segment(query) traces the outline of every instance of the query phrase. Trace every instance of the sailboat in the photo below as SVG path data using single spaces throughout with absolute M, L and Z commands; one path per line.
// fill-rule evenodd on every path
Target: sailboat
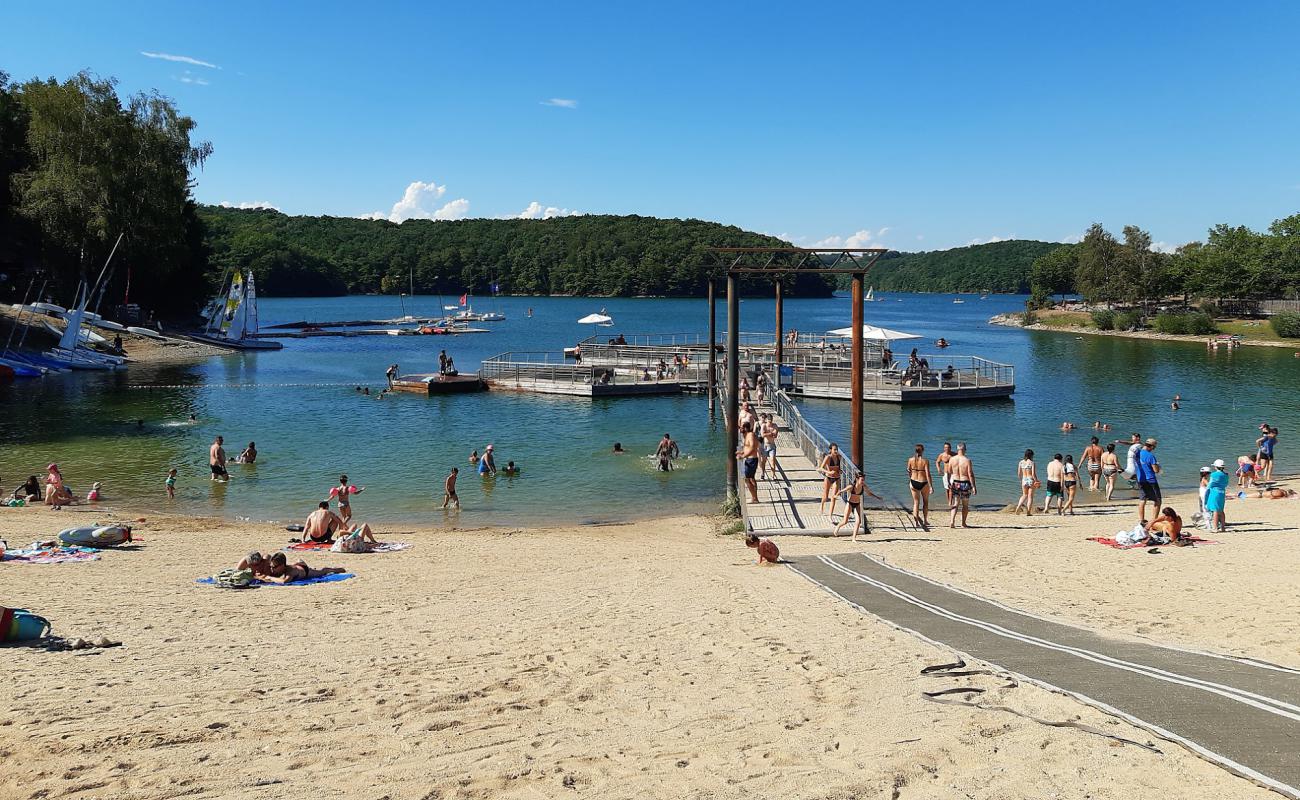
M 126 358 L 97 352 L 85 346 L 86 342 L 96 338 L 104 340 L 81 327 L 87 313 L 85 309 L 91 293 L 83 280 L 78 288 L 76 308 L 66 313 L 66 325 L 61 334 L 58 345 L 43 353 L 46 357 L 59 363 L 63 366 L 74 369 L 114 370 L 126 363 Z
M 505 321 L 506 317 L 503 313 L 499 311 L 499 303 L 497 303 L 497 310 L 492 310 L 479 314 L 479 321 Z M 495 282 L 490 284 L 490 293 L 495 299 L 499 293 L 499 284 Z
M 211 306 L 212 310 L 203 331 L 190 335 L 193 339 L 225 348 L 244 351 L 251 350 L 279 350 L 284 347 L 280 342 L 256 337 L 259 327 L 255 283 L 252 271 L 235 270 L 231 277 L 228 289 L 218 294 Z
M 868 290 L 864 298 L 864 301 L 869 302 L 874 301 L 874 286 L 868 288 Z

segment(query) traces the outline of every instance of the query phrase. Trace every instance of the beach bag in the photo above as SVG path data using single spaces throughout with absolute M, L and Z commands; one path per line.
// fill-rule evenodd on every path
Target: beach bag
M 44 618 L 23 609 L 0 608 L 0 642 L 25 641 L 38 639 L 48 634 L 51 628 L 50 623 Z
M 255 578 L 252 570 L 239 570 L 231 568 L 223 570 L 212 576 L 213 584 L 219 588 L 236 589 L 248 588 Z
M 1145 540 L 1147 535 L 1141 524 L 1135 526 L 1132 530 L 1118 532 L 1115 537 L 1117 543 L 1124 546 L 1131 546 L 1139 543 Z
M 331 552 L 344 553 L 365 553 L 370 551 L 368 546 L 359 533 L 350 533 L 337 538 L 330 548 Z

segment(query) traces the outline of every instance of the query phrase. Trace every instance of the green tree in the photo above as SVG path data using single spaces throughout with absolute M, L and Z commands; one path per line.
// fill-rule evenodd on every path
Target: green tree
M 1092 223 L 1077 249 L 1077 266 L 1075 278 L 1076 290 L 1090 303 L 1104 303 L 1108 305 L 1127 300 L 1131 293 L 1131 282 L 1125 272 L 1125 266 L 1121 246 L 1109 232 L 1099 223 Z
M 1074 291 L 1078 262 L 1077 246 L 1065 246 L 1054 249 L 1032 261 L 1030 276 L 1031 293 L 1040 305 L 1053 295 L 1064 295 Z

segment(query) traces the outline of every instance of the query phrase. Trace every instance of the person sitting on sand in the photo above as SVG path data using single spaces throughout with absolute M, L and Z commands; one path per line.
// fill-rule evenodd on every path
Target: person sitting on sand
M 23 484 L 16 488 L 12 494 L 12 498 L 29 503 L 36 502 L 41 496 L 40 482 L 36 475 L 31 475 Z
M 760 539 L 755 533 L 747 533 L 745 539 L 746 546 L 750 548 L 756 548 L 758 553 L 757 565 L 775 564 L 779 562 L 780 554 L 777 546 L 771 539 Z
M 76 502 L 71 492 L 64 484 L 63 478 L 57 464 L 52 463 L 47 466 L 47 476 L 45 480 L 45 489 L 44 504 L 56 507 Z
M 1180 536 L 1183 524 L 1181 519 L 1172 507 L 1164 507 L 1158 516 L 1146 525 L 1148 540 L 1143 544 L 1172 544 L 1176 546 L 1184 546 L 1191 543 L 1187 538 Z
M 334 531 L 344 528 L 344 522 L 340 517 L 330 510 L 328 501 L 320 501 L 317 509 L 308 516 L 303 527 L 302 541 L 323 544 L 332 543 Z
M 287 558 L 283 552 L 276 552 L 270 556 L 268 568 L 265 575 L 259 576 L 259 580 L 270 583 L 282 584 L 322 577 L 333 574 L 340 574 L 346 572 L 345 568 L 337 567 L 311 568 L 303 560 L 292 564 L 287 563 Z

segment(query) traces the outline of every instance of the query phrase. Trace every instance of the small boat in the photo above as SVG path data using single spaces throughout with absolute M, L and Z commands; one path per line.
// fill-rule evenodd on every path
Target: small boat
M 0 380 L 6 373 L 9 379 L 16 377 L 40 377 L 48 371 L 45 368 L 34 366 L 15 359 L 4 357 L 0 357 Z
M 67 309 L 52 303 L 36 302 L 29 305 L 30 308 L 45 313 L 62 314 L 67 313 Z
M 503 313 L 492 311 L 482 313 L 477 317 L 481 321 L 486 321 L 490 322 L 495 321 L 505 321 L 506 317 Z
M 959 298 L 955 298 L 952 302 L 955 304 L 963 304 L 965 301 Z
M 133 326 L 127 326 L 126 331 L 133 334 L 147 338 L 158 340 L 165 340 L 166 337 L 156 331 L 148 328 Z
M 214 298 L 206 327 L 200 332 L 190 335 L 194 340 L 224 348 L 241 351 L 269 351 L 283 349 L 283 344 L 275 340 L 258 338 L 258 319 L 255 281 L 251 269 L 246 273 L 237 269 L 231 277 L 228 288 Z
M 868 290 L 863 301 L 870 302 L 874 301 L 874 286 L 868 288 Z
M 116 332 L 126 332 L 126 327 L 116 322 L 101 319 L 92 323 L 96 327 Z

